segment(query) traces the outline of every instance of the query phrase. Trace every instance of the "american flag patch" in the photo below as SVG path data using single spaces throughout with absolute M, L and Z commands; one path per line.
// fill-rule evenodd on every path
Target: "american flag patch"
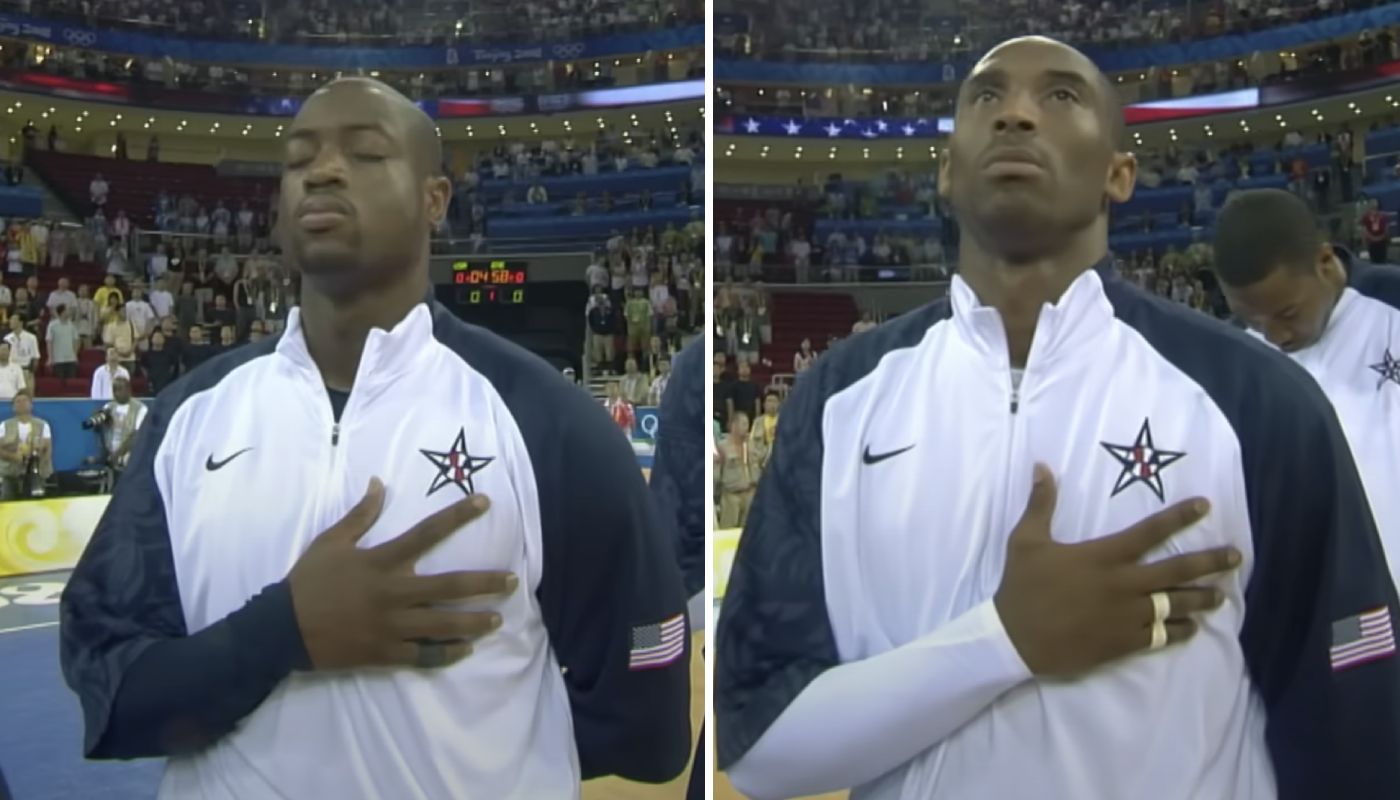
M 658 623 L 633 628 L 631 635 L 631 648 L 629 656 L 629 670 L 639 670 L 663 667 L 676 661 L 684 651 L 686 628 L 684 614 L 678 614 L 673 617 Z
M 1330 651 L 1331 668 L 1335 671 L 1351 667 L 1393 655 L 1396 649 L 1394 634 L 1388 607 L 1382 607 L 1334 622 L 1332 626 L 1332 641 Z

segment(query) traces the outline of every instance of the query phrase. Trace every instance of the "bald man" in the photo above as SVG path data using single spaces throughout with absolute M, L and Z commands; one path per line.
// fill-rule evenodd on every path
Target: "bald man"
M 310 97 L 286 132 L 279 235 L 285 260 L 303 276 L 302 305 L 291 312 L 285 334 L 215 356 L 162 392 L 138 438 L 127 470 L 63 595 L 61 663 L 85 713 L 85 753 L 92 758 L 169 757 L 160 797 L 212 800 L 252 798 L 571 798 L 584 779 L 605 775 L 664 782 L 684 770 L 689 748 L 686 598 L 672 551 L 633 454 L 601 408 L 544 362 L 485 330 L 464 324 L 433 300 L 428 273 L 429 234 L 443 217 L 450 191 L 433 122 L 411 102 L 376 80 L 336 80 Z
M 964 237 L 951 295 L 846 341 L 805 373 L 783 410 L 774 452 L 748 518 L 719 620 L 715 672 L 718 761 L 739 789 L 755 799 L 802 796 L 851 787 L 860 800 L 1280 800 L 1400 797 L 1400 670 L 1393 635 L 1397 599 L 1355 466 L 1329 404 L 1306 373 L 1244 334 L 1117 280 L 1108 251 L 1108 207 L 1131 197 L 1137 165 L 1122 139 L 1122 113 L 1114 89 L 1086 56 L 1060 43 L 1032 36 L 1001 44 L 980 60 L 960 90 L 948 157 L 940 160 L 939 190 L 955 209 Z

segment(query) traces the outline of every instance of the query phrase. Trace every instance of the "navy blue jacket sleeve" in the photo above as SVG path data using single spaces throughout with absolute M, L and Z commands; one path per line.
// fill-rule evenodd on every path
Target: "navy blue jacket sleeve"
M 1104 283 L 1119 316 L 1145 336 L 1155 349 L 1204 388 L 1229 420 L 1240 442 L 1255 561 L 1245 597 L 1246 615 L 1240 641 L 1249 672 L 1267 713 L 1266 738 L 1278 778 L 1279 800 L 1400 797 L 1400 661 L 1393 655 L 1334 671 L 1330 657 L 1334 625 L 1382 608 L 1393 630 L 1399 605 L 1366 495 L 1334 411 L 1311 376 L 1280 353 L 1201 314 L 1146 295 L 1109 276 Z
M 826 400 L 873 370 L 881 358 L 893 350 L 916 345 L 932 325 L 952 314 L 949 303 L 941 299 L 864 334 L 842 341 L 799 378 L 781 411 L 774 449 L 758 486 L 731 570 L 719 618 L 715 650 L 715 718 L 718 767 L 728 769 L 747 752 L 809 684 L 827 670 L 841 664 L 825 598 L 820 510 L 821 474 L 825 451 L 822 423 Z
M 747 752 L 806 687 L 823 672 L 840 663 L 825 601 L 821 547 L 819 498 L 823 445 L 821 433 L 823 363 L 819 364 L 798 381 L 780 415 L 776 440 L 769 465 L 760 481 L 731 570 L 719 617 L 715 651 L 715 706 L 717 765 L 726 770 Z
M 155 456 L 163 440 L 171 414 L 192 385 L 183 381 L 162 393 L 137 436 L 129 464 L 65 589 L 61 604 L 60 656 L 64 677 L 81 702 L 85 726 L 84 753 L 91 758 L 130 758 L 173 755 L 198 750 L 231 731 L 237 722 L 257 707 L 284 677 L 307 661 L 286 583 L 273 584 L 225 619 L 191 636 L 186 629 L 170 547 L 164 503 L 155 477 Z M 208 380 L 219 369 L 215 363 L 200 371 Z
M 705 464 L 708 459 L 709 426 L 704 407 L 706 385 L 703 340 L 696 340 L 676 357 L 671 377 L 660 407 L 656 451 L 650 482 L 653 493 L 664 515 L 676 520 L 677 533 L 676 548 L 687 596 L 694 596 L 703 590 L 705 583 L 705 528 L 709 491 L 705 476 Z
M 603 408 L 539 358 L 489 332 L 462 323 L 441 307 L 435 308 L 435 334 L 491 382 L 505 402 L 520 429 L 535 470 L 541 513 L 544 569 L 538 593 L 543 619 L 568 690 L 582 775 L 586 779 L 612 775 L 645 782 L 667 782 L 683 772 L 690 755 L 690 647 L 685 596 L 673 546 L 673 526 L 662 518 L 643 478 L 635 453 Z M 657 638 L 673 643 L 673 629 L 681 629 L 678 649 L 651 650 L 650 657 L 633 663 L 632 651 Z
M 1331 406 L 1307 375 L 1298 370 L 1290 394 L 1259 400 L 1273 406 L 1267 440 L 1246 448 L 1246 484 L 1255 536 L 1255 570 L 1246 593 L 1247 614 L 1241 640 L 1251 674 L 1268 713 L 1267 738 L 1277 774 L 1281 800 L 1303 800 L 1321 797 L 1400 797 L 1400 664 L 1393 652 L 1375 661 L 1334 669 L 1330 657 L 1334 625 L 1342 628 L 1359 615 L 1380 608 L 1393 632 L 1400 609 L 1380 541 L 1358 473 Z

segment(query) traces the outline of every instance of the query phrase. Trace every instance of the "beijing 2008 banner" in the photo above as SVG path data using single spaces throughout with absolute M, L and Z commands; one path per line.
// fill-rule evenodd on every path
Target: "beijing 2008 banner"
M 46 499 L 0 503 L 0 577 L 69 569 L 74 566 L 94 531 L 109 500 L 107 495 Z

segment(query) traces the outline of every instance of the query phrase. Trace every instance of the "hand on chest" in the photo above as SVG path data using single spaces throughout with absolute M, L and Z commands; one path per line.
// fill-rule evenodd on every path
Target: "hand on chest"
M 371 477 L 379 477 L 387 489 L 382 514 L 359 543 L 368 548 L 401 535 L 432 514 L 471 494 L 485 494 L 493 503 L 485 516 L 465 527 L 423 557 L 416 566 L 420 575 L 464 569 L 515 569 L 526 548 L 523 498 L 519 478 L 529 472 L 511 443 L 492 427 L 426 413 L 388 423 L 352 424 L 329 430 L 230 430 L 189 456 L 188 502 L 175 503 L 174 535 L 200 541 L 197 551 L 221 567 L 208 573 L 211 580 L 235 580 L 256 588 L 283 577 L 315 536 L 339 520 L 362 498 Z
M 874 597 L 919 608 L 917 627 L 944 622 L 993 595 L 1002 577 L 1007 538 L 1025 511 L 1035 463 L 1045 463 L 1056 478 L 1059 493 L 1050 532 L 1058 542 L 1079 542 L 1117 533 L 1176 502 L 1205 496 L 1213 507 L 1206 519 L 1174 536 L 1144 560 L 1224 545 L 1252 551 L 1237 440 L 1221 414 L 1192 395 L 1153 391 L 1154 386 L 1114 384 L 1088 402 L 1075 394 L 1033 396 L 1015 412 L 990 413 L 985 403 L 955 400 L 944 404 L 944 413 L 909 422 L 901 431 L 882 422 L 880 433 L 867 433 L 868 443 L 845 442 L 848 480 L 827 483 L 836 490 L 823 500 L 823 533 L 835 546 L 826 551 L 851 560 L 835 569 L 856 569 Z

